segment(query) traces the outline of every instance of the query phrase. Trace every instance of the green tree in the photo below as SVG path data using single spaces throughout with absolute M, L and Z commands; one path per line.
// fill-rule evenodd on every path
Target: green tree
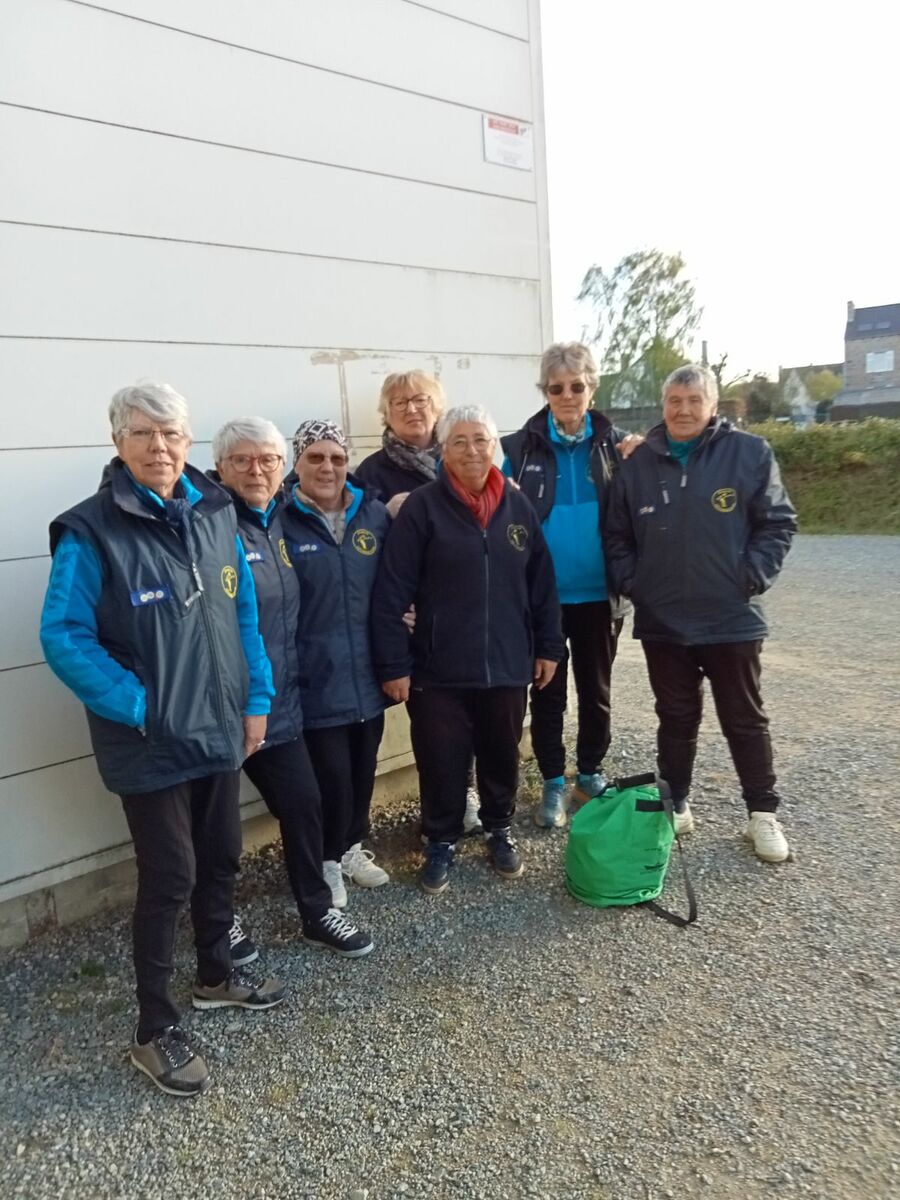
M 666 255 L 657 249 L 627 254 L 610 273 L 595 264 L 586 272 L 577 298 L 593 306 L 595 327 L 589 341 L 601 348 L 601 369 L 604 374 L 618 376 L 612 386 L 615 395 L 627 395 L 632 406 L 658 404 L 661 384 L 670 371 L 686 362 L 685 349 L 702 316 L 692 282 L 682 277 L 686 265 L 680 255 Z
M 782 416 L 788 416 L 790 412 L 789 406 L 783 398 L 779 385 L 763 374 L 757 374 L 743 386 L 746 406 L 746 418 L 749 424 L 755 424 Z
M 843 388 L 843 382 L 840 376 L 826 368 L 816 372 L 810 373 L 805 380 L 805 385 L 812 401 L 816 403 L 817 408 L 827 411 L 837 394 Z

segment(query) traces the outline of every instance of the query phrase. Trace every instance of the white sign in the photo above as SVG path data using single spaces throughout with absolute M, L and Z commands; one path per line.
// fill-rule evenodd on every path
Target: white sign
M 533 134 L 532 127 L 507 118 L 487 114 L 483 114 L 483 136 L 485 161 L 525 171 L 532 171 L 534 162 L 533 153 Z

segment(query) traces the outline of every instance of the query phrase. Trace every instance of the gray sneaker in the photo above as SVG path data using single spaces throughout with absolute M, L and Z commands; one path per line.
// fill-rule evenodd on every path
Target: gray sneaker
M 205 1092 L 211 1084 L 209 1071 L 205 1062 L 193 1049 L 185 1033 L 178 1025 L 159 1030 L 146 1044 L 139 1043 L 135 1037 L 130 1048 L 130 1056 L 132 1063 L 166 1093 L 177 1096 L 194 1096 Z
M 285 984 L 273 976 L 261 980 L 237 968 L 220 984 L 213 986 L 203 984 L 195 979 L 192 990 L 192 1002 L 195 1009 L 210 1009 L 226 1007 L 237 1007 L 260 1010 L 271 1008 L 283 1002 L 286 991 Z

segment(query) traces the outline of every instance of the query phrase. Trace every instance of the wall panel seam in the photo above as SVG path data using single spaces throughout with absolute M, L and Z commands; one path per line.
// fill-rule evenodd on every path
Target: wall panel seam
M 487 111 L 484 106 L 467 103 L 393 84 L 333 68 L 297 59 L 270 51 L 233 42 L 207 34 L 185 29 L 162 22 L 82 0 L 67 0 L 71 4 L 111 15 L 118 18 L 144 24 L 183 36 L 190 37 L 241 52 L 251 54 L 368 85 L 479 113 Z M 511 120 L 529 123 L 527 119 L 512 113 L 496 113 Z
M 121 129 L 198 144 L 328 168 L 452 191 L 501 199 L 536 206 L 537 200 L 472 187 L 413 177 L 361 167 L 300 156 L 280 151 L 269 150 L 133 125 L 15 102 L 0 98 L 0 105 L 6 107 Z
M 129 238 L 183 245 L 201 246 L 255 253 L 384 267 L 443 274 L 450 274 L 507 280 L 517 282 L 540 283 L 539 276 L 510 275 L 501 273 L 372 259 L 269 247 L 154 234 L 43 222 L 34 222 L 11 218 L 0 217 L 0 225 L 83 233 L 100 236 Z
M 476 27 L 523 43 L 528 44 L 528 39 L 505 30 L 501 30 L 470 19 L 460 16 L 421 2 L 421 0 L 402 0 L 402 2 L 446 18 Z

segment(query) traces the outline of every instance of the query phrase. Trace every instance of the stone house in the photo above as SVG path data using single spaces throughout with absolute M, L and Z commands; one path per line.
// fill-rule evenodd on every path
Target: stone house
M 830 416 L 832 421 L 859 420 L 869 416 L 900 418 L 900 303 L 856 309 L 852 301 L 848 303 L 845 337 L 844 390 L 835 397 Z

